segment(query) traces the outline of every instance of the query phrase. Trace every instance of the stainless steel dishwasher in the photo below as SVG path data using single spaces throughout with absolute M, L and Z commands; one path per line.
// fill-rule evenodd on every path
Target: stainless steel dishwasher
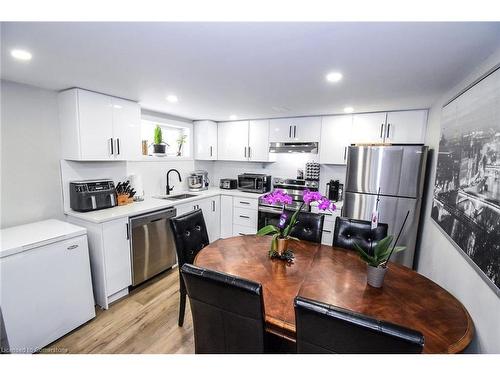
M 132 280 L 132 285 L 135 286 L 176 264 L 176 254 L 174 241 L 169 220 L 177 215 L 175 207 L 163 210 L 132 217 L 129 220 L 131 235 Z

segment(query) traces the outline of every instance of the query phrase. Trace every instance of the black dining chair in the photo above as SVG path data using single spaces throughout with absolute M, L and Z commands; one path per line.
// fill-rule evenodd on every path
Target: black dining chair
M 387 322 L 377 320 L 355 312 L 298 296 L 294 301 L 295 312 L 297 353 L 304 354 L 324 354 L 328 353 L 347 354 L 418 354 L 422 352 L 424 345 L 424 338 L 421 332 Z
M 369 253 L 372 254 L 374 248 L 378 242 L 387 236 L 388 229 L 388 225 L 383 223 L 378 223 L 377 227 L 371 230 L 371 222 L 362 220 L 352 219 L 341 217 L 337 217 L 335 223 L 333 241 L 332 246 L 346 249 L 355 250 L 354 243 L 358 244 L 363 249 Z
M 297 222 L 293 229 L 291 230 L 290 235 L 299 239 L 312 242 L 321 243 L 322 233 L 324 222 L 324 215 L 310 212 L 300 212 L 298 215 Z M 288 210 L 284 212 L 287 214 L 287 224 L 294 212 Z
M 263 296 L 262 291 L 262 286 L 258 283 L 222 273 L 188 264 L 184 264 L 181 269 L 181 273 L 186 286 L 192 312 L 195 347 L 195 354 L 213 354 L 232 353 L 236 354 L 255 353 L 266 353 L 266 341 Z
M 181 276 L 180 271 L 182 266 L 187 263 L 192 264 L 196 256 L 200 250 L 209 244 L 209 239 L 203 215 L 202 210 L 198 209 L 171 219 L 170 221 L 175 243 L 177 255 L 179 274 L 179 289 L 180 297 L 178 325 L 183 326 L 186 303 L 186 289 L 183 278 Z

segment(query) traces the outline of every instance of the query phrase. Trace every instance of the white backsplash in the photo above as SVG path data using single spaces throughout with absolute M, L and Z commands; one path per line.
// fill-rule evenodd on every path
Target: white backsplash
M 238 174 L 247 173 L 262 173 L 277 177 L 296 178 L 298 169 L 305 169 L 306 162 L 318 160 L 316 154 L 275 154 L 276 161 L 272 163 L 222 161 L 200 161 L 186 160 L 164 161 L 118 161 L 86 162 L 61 160 L 61 172 L 63 191 L 64 211 L 69 210 L 69 182 L 75 180 L 109 178 L 116 182 L 126 180 L 129 175 L 133 173 L 141 176 L 143 184 L 145 197 L 165 193 L 166 179 L 166 172 L 173 167 L 180 172 L 182 177 L 182 182 L 178 182 L 176 174 L 172 174 L 170 183 L 174 188 L 173 193 L 187 190 L 187 175 L 195 169 L 207 170 L 212 186 L 218 187 L 220 178 L 236 178 Z M 321 193 L 326 193 L 326 183 L 331 179 L 339 180 L 344 184 L 346 167 L 337 165 L 321 165 L 320 174 L 320 189 Z
M 306 162 L 319 160 L 317 154 L 300 153 L 294 154 L 275 154 L 276 161 L 271 163 L 247 162 L 223 161 L 195 161 L 195 169 L 203 169 L 208 171 L 212 186 L 218 186 L 221 178 L 236 178 L 238 174 L 247 173 L 259 173 L 271 175 L 273 177 L 297 178 L 297 169 L 305 169 Z M 326 184 L 330 179 L 339 180 L 342 184 L 345 181 L 346 167 L 341 165 L 321 165 L 320 172 L 320 192 L 326 193 Z

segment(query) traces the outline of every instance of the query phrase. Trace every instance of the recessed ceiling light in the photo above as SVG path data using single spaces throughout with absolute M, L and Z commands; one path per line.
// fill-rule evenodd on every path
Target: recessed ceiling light
M 171 103 L 176 103 L 178 102 L 178 98 L 177 96 L 172 94 L 173 95 L 168 95 L 166 98 L 167 101 Z
M 353 107 L 348 106 L 343 109 L 345 113 L 352 113 L 354 111 Z
M 11 51 L 11 56 L 19 60 L 26 61 L 28 61 L 32 59 L 32 54 L 29 52 L 25 50 L 18 49 L 14 49 L 12 50 Z
M 231 120 L 237 120 L 238 118 L 238 116 L 234 115 L 230 115 L 229 118 Z
M 338 82 L 342 79 L 343 75 L 341 73 L 337 72 L 331 72 L 326 75 L 326 80 L 330 82 Z

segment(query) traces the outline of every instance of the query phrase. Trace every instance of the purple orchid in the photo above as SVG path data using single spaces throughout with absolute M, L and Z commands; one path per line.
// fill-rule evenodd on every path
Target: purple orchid
M 291 204 L 292 202 L 292 197 L 287 194 L 281 189 L 277 189 L 263 197 L 263 200 L 267 203 L 273 205 L 278 203 L 279 204 Z
M 307 189 L 305 191 L 304 189 L 303 199 L 306 204 L 309 204 L 313 202 L 318 202 L 318 207 L 320 211 L 330 210 L 334 211 L 336 208 L 335 204 L 325 197 L 320 193 L 317 191 L 311 191 Z
M 282 229 L 284 228 L 287 218 L 287 214 L 283 213 L 282 213 L 280 217 L 278 227 Z

